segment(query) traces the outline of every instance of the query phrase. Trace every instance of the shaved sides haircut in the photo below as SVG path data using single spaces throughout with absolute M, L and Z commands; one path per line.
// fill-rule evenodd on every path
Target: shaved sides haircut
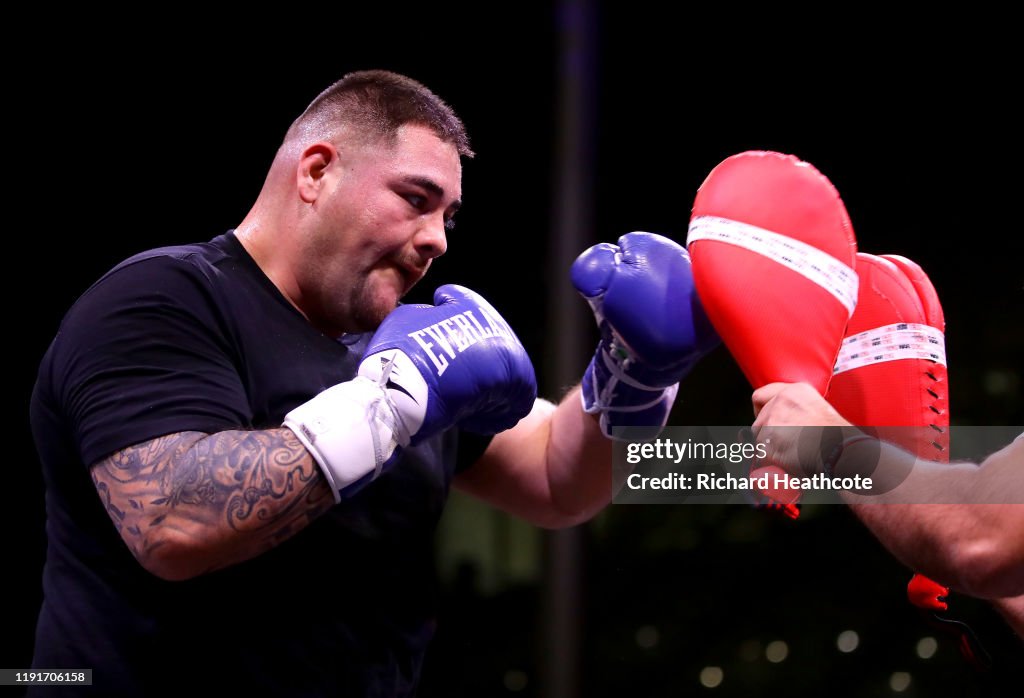
M 344 128 L 350 128 L 368 140 L 384 139 L 392 142 L 399 128 L 406 124 L 420 125 L 431 129 L 442 141 L 452 144 L 460 155 L 470 158 L 474 156 L 463 123 L 448 105 L 424 85 L 406 76 L 384 70 L 372 70 L 349 73 L 323 91 L 292 124 L 284 140 L 331 138 Z

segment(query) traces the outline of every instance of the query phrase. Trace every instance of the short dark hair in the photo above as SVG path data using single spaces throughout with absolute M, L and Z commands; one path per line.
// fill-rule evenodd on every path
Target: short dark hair
M 443 141 L 454 145 L 461 156 L 474 157 L 463 123 L 449 106 L 423 84 L 406 76 L 383 70 L 368 70 L 347 74 L 318 95 L 288 129 L 287 140 L 306 130 L 319 134 L 328 134 L 340 125 L 350 125 L 372 137 L 394 138 L 399 128 L 407 123 L 428 127 Z

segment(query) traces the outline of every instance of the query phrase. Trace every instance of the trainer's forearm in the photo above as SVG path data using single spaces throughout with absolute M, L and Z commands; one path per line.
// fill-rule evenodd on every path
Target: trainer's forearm
M 966 593 L 984 598 L 1007 597 L 1024 593 L 1024 487 L 1019 476 L 1019 459 L 1024 453 L 1024 443 L 1018 443 L 992 455 L 980 467 L 970 463 L 940 464 L 918 460 L 895 447 L 885 446 L 875 473 L 900 473 L 901 483 L 875 496 L 842 495 L 857 516 L 896 557 L 915 570 Z M 848 463 L 845 454 L 836 470 L 840 475 L 846 467 L 858 468 L 854 453 Z M 858 444 L 850 449 L 859 449 L 862 459 L 872 446 Z
M 997 599 L 992 601 L 992 605 L 997 609 L 1017 635 L 1024 641 L 1024 596 L 1016 596 L 1016 597 Z
M 210 435 L 199 432 L 179 432 L 129 447 L 94 465 L 91 472 L 97 491 L 120 534 L 141 564 L 156 575 L 169 580 L 186 579 L 255 557 L 297 533 L 331 506 L 334 500 L 315 461 L 291 430 L 283 428 L 261 431 L 228 431 Z

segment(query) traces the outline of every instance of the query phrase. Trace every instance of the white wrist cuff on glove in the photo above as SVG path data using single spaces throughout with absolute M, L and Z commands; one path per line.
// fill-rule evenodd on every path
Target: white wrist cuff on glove
M 352 380 L 329 388 L 287 414 L 283 426 L 292 430 L 318 463 L 334 493 L 336 502 L 341 502 L 341 491 L 369 473 L 375 478 L 379 475 L 384 464 L 394 453 L 398 447 L 408 445 L 409 438 L 397 412 L 389 401 L 387 391 L 381 383 L 362 376 L 358 376 Z

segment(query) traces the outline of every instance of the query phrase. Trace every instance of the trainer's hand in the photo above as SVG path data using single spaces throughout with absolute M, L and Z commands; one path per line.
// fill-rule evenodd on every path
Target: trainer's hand
M 402 305 L 387 316 L 372 337 L 355 379 L 332 387 L 290 412 L 284 424 L 293 429 L 320 464 L 340 501 L 380 474 L 395 458 L 402 447 L 417 443 L 457 425 L 478 433 L 494 433 L 510 428 L 530 412 L 536 398 L 536 381 L 532 363 L 514 332 L 492 306 L 477 294 L 461 286 L 447 285 L 436 290 L 433 305 Z
M 578 257 L 571 270 L 572 283 L 591 306 L 601 332 L 598 348 L 583 378 L 582 395 L 584 411 L 599 414 L 602 429 L 609 437 L 613 426 L 647 427 L 631 434 L 631 438 L 654 438 L 665 424 L 681 379 L 688 373 L 700 358 L 714 348 L 720 341 L 703 311 L 692 280 L 689 255 L 684 248 L 666 237 L 644 232 L 634 232 L 620 237 L 618 245 L 603 243 L 590 248 Z
M 755 420 L 753 426 L 755 433 L 763 426 L 842 426 L 851 426 L 813 387 L 806 383 L 776 383 L 768 384 L 754 391 L 752 398 Z
M 756 418 L 752 426 L 752 432 L 757 442 L 765 444 L 768 462 L 792 474 L 805 475 L 820 471 L 828 463 L 833 465 L 845 440 L 865 436 L 849 424 L 809 383 L 770 383 L 753 392 L 752 401 Z

